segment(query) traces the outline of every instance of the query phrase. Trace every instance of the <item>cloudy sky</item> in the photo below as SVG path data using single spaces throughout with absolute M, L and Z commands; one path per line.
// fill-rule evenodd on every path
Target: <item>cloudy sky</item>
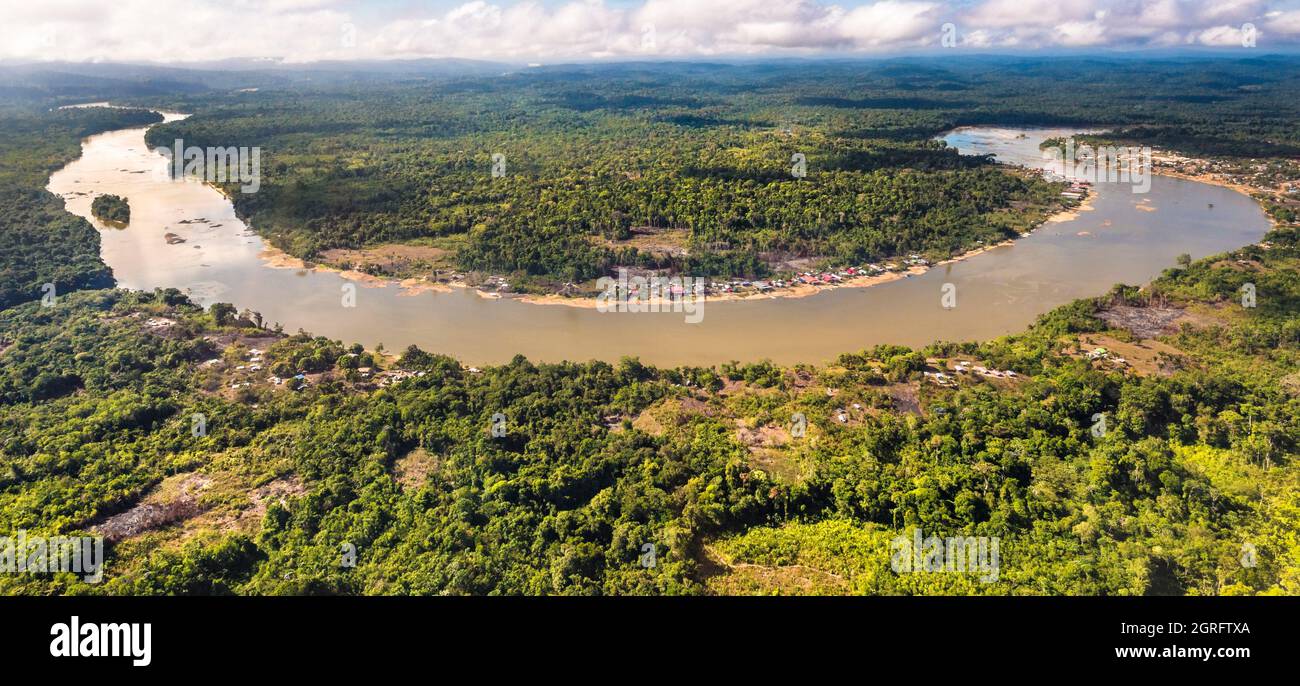
M 946 34 L 959 50 L 1097 50 L 1194 46 L 1230 49 L 1292 49 L 1300 46 L 1300 0 L 776 0 L 3 0 L 0 4 L 0 59 L 192 62 L 228 58 L 274 57 L 292 61 L 450 57 L 534 61 L 754 56 L 845 55 L 943 49 Z

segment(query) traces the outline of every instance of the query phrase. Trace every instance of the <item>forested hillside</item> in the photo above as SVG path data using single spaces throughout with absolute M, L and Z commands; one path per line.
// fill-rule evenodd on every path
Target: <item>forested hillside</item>
M 1300 237 L 1290 210 L 1268 205 L 1279 225 L 1261 243 L 1171 269 L 1147 287 L 1124 286 L 1046 314 L 1028 331 L 993 342 L 848 350 L 832 365 L 790 368 L 749 360 L 714 368 L 656 369 L 637 362 L 534 364 L 522 358 L 481 371 L 414 347 L 392 357 L 354 344 L 261 328 L 256 315 L 222 303 L 204 312 L 176 291 L 134 293 L 110 288 L 94 230 L 42 190 L 49 172 L 75 154 L 78 135 L 152 120 L 133 110 L 8 111 L 0 136 L 3 182 L 0 265 L 6 296 L 0 303 L 0 532 L 104 535 L 108 552 L 105 581 L 91 585 L 74 575 L 0 574 L 0 594 L 698 594 L 703 593 L 1300 594 Z M 848 160 L 872 147 L 892 161 L 804 187 L 710 172 L 693 185 L 748 202 L 810 192 L 831 207 L 856 179 L 873 179 L 888 196 L 856 203 L 929 228 L 891 240 L 956 242 L 992 229 L 977 219 L 1007 191 L 1036 193 L 1035 184 L 911 139 L 954 122 L 914 94 L 908 109 L 809 104 L 831 126 L 797 134 L 840 145 L 824 133 L 870 117 L 899 130 L 900 143 L 842 147 Z M 304 97 L 298 113 L 263 117 L 265 140 L 296 141 L 301 158 L 275 158 L 260 194 L 238 200 L 256 218 L 309 210 L 292 204 L 371 164 L 391 175 L 338 186 L 390 192 L 399 205 L 414 186 L 388 185 L 429 173 L 425 152 L 498 117 L 426 117 L 422 137 L 400 132 L 410 117 L 374 96 L 329 111 L 355 110 L 355 124 L 390 121 L 392 136 L 310 116 L 328 97 Z M 891 569 L 891 540 L 916 528 L 933 535 L 995 537 L 1002 543 L 998 579 L 985 583 L 975 574 L 898 574 Z M 1236 102 L 1172 104 L 1157 120 L 1203 142 L 1245 145 L 1261 129 L 1291 141 L 1264 113 L 1238 128 L 1229 115 L 1293 77 L 1261 74 Z M 700 138 L 682 131 L 673 146 L 736 161 L 753 149 L 786 151 L 781 131 L 737 129 Z M 289 242 L 371 221 L 358 211 L 309 220 L 311 233 L 282 224 Z M 1005 98 L 1003 116 L 1029 115 L 1070 99 L 1056 90 Z M 807 244 L 855 250 L 890 245 L 847 227 Z M 275 93 L 241 104 L 209 93 L 212 113 L 287 107 Z M 792 239 L 798 233 L 756 231 L 753 219 L 709 228 L 750 241 Z M 183 135 L 212 142 L 224 117 L 195 116 Z M 486 135 L 552 142 L 530 120 Z M 484 249 L 493 233 L 470 226 L 458 259 Z M 354 167 L 338 162 L 369 135 L 376 158 Z M 765 112 L 754 85 L 714 90 Z M 648 120 L 662 114 L 654 104 L 630 99 L 626 118 Z M 619 137 L 602 134 L 597 117 L 592 145 L 611 161 Z M 954 84 L 925 98 L 976 99 L 969 82 Z M 755 69 L 773 90 L 790 81 L 786 66 Z M 826 85 L 820 97 L 862 102 L 867 95 Z M 695 102 L 684 109 L 734 119 L 740 112 Z M 586 198 L 561 192 L 577 180 L 553 176 L 548 197 Z M 916 198 L 927 187 L 946 197 L 924 211 Z M 41 302 L 40 283 L 60 283 L 58 300 Z M 295 134 L 307 121 L 339 137 Z M 1244 78 L 1244 68 L 1223 66 L 1225 84 Z M 1100 104 L 1076 116 L 1123 116 Z M 542 187 L 506 179 L 526 199 Z M 595 244 L 579 235 L 547 246 Z M 581 113 L 587 93 L 563 108 Z M 950 232 L 935 218 L 954 210 Z M 768 161 L 731 167 L 762 171 Z M 655 98 L 687 97 L 667 88 Z
M 743 592 L 1199 594 L 1299 591 L 1295 454 L 1300 435 L 1299 253 L 1294 228 L 1274 232 L 1269 250 L 1256 247 L 1171 272 L 1147 290 L 1124 289 L 1053 312 L 1027 333 L 990 343 L 863 351 L 824 368 L 781 369 L 762 364 L 710 369 L 653 370 L 635 362 L 535 365 L 524 360 L 472 374 L 450 359 L 411 350 L 385 366 L 422 373 L 380 389 L 358 373 L 347 346 L 305 336 L 281 337 L 197 310 L 176 293 L 83 292 L 50 309 L 29 303 L 0 313 L 3 471 L 0 516 L 8 527 L 36 532 L 96 531 L 110 535 L 109 581 L 96 587 L 60 578 L 4 577 L 4 592 L 219 593 L 649 593 Z M 1000 580 L 986 585 L 967 575 L 893 575 L 887 541 L 914 526 L 948 535 L 996 536 L 1002 540 Z M 1172 352 L 1153 370 L 1122 369 L 1077 355 L 1084 338 L 1099 336 Z M 305 389 L 240 388 L 237 368 L 257 347 L 267 364 L 309 374 Z M 921 372 L 958 358 L 1018 372 L 1016 381 L 965 379 L 950 389 L 925 382 Z M 1135 309 L 1174 312 L 1183 323 L 1145 342 L 1102 318 Z M 1240 308 L 1236 294 L 1247 279 L 1258 286 L 1259 307 Z M 808 418 L 805 438 L 789 434 L 795 412 Z M 1239 564 L 1245 542 L 1258 551 L 1256 567 Z M 341 566 L 345 546 L 356 546 L 357 566 Z M 641 566 L 646 544 L 655 545 L 656 566 Z M 1099 413 L 1111 428 L 1101 437 L 1091 432 Z M 205 435 L 193 435 L 195 413 L 205 417 Z M 913 410 L 897 405 L 907 391 L 916 394 Z

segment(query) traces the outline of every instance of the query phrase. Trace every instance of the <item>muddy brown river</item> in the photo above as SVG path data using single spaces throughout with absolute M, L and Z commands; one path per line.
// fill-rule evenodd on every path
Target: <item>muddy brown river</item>
M 272 268 L 262 259 L 263 241 L 236 217 L 231 203 L 215 189 L 194 181 L 170 181 L 161 171 L 168 162 L 147 148 L 142 127 L 99 134 L 84 140 L 80 158 L 53 174 L 47 188 L 65 199 L 69 210 L 90 220 L 102 233 L 102 254 L 122 288 L 178 287 L 204 306 L 219 301 L 258 311 L 290 332 L 300 330 L 395 351 L 412 344 L 474 364 L 501 363 L 520 353 L 536 361 L 638 358 L 657 365 L 713 365 L 731 360 L 817 363 L 882 342 L 917 346 L 940 340 L 962 341 L 991 338 L 1021 330 L 1043 312 L 1078 298 L 1101 294 L 1117 283 L 1145 284 L 1185 253 L 1197 258 L 1259 241 L 1270 223 L 1253 199 L 1227 188 L 1157 176 L 1146 194 L 1133 194 L 1127 184 L 1099 184 L 1089 210 L 1070 220 L 1047 224 L 1022 240 L 911 277 L 866 288 L 838 288 L 806 297 L 705 303 L 703 320 L 691 325 L 681 313 L 600 312 L 594 309 L 485 298 L 467 289 L 412 294 L 399 287 L 357 285 L 355 307 L 344 307 L 344 278 L 333 272 Z M 944 139 L 964 153 L 995 153 L 1000 160 L 1041 167 L 1044 163 L 1037 145 L 1046 137 L 1071 133 L 1067 130 L 978 128 L 952 131 Z M 106 192 L 129 198 L 132 223 L 125 229 L 111 228 L 90 216 L 91 199 Z M 942 307 L 944 283 L 956 288 L 956 308 Z M 168 244 L 166 233 L 175 233 L 186 242 Z

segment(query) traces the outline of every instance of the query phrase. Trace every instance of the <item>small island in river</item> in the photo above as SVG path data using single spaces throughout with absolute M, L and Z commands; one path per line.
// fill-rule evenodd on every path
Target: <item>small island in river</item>
M 95 217 L 106 223 L 122 226 L 129 224 L 130 218 L 130 209 L 126 198 L 110 194 L 105 194 L 95 198 L 91 205 L 91 211 Z

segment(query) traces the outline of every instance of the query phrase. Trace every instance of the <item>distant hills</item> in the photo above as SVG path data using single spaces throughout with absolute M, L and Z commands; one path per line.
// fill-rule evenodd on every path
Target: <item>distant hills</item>
M 42 100 L 54 97 L 94 97 L 110 91 L 120 97 L 189 94 L 213 90 L 285 87 L 298 84 L 345 85 L 350 82 L 400 81 L 498 75 L 522 69 L 523 65 L 460 59 L 426 59 L 379 61 L 288 63 L 274 59 L 233 59 L 175 66 L 139 64 L 46 62 L 34 63 L 0 63 L 0 99 Z

